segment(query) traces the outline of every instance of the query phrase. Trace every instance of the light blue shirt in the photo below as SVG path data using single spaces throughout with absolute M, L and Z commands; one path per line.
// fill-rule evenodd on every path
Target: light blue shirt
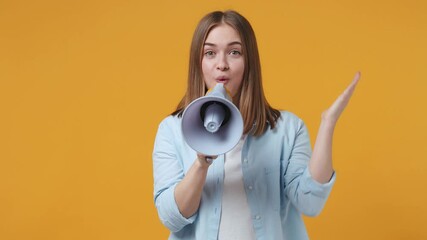
M 312 178 L 307 166 L 311 156 L 311 146 L 307 129 L 303 121 L 290 112 L 282 111 L 281 116 L 274 129 L 267 129 L 264 134 L 258 137 L 248 135 L 242 150 L 242 168 L 244 185 L 248 203 L 252 217 L 253 227 L 258 240 L 277 240 L 281 239 L 294 240 L 308 239 L 307 232 L 301 215 L 315 216 L 320 213 L 328 197 L 335 180 L 335 173 L 327 184 L 320 184 Z M 217 240 L 221 216 L 221 205 L 224 175 L 224 155 L 219 156 L 209 168 L 199 209 L 191 218 L 184 218 L 179 211 L 174 198 L 174 190 L 177 184 L 182 180 L 197 156 L 195 151 L 188 146 L 184 140 L 181 130 L 181 118 L 174 116 L 169 116 L 160 123 L 155 142 L 153 154 L 154 180 L 154 200 L 161 221 L 171 232 L 169 239 L 202 240 Z

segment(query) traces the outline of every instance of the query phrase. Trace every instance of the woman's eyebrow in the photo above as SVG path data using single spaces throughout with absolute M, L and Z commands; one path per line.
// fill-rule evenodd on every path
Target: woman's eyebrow
M 234 45 L 242 45 L 241 42 L 237 41 L 234 41 L 228 44 L 229 46 Z
M 235 45 L 242 45 L 241 42 L 237 41 L 232 41 L 234 42 L 231 42 L 227 44 L 228 46 Z M 206 42 L 205 41 L 204 46 L 213 46 L 213 47 L 217 46 L 217 45 L 213 43 Z

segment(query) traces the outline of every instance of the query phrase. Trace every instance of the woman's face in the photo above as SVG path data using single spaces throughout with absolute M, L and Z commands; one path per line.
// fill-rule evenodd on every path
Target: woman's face
M 227 24 L 222 24 L 213 28 L 209 33 L 204 44 L 202 63 L 202 70 L 205 83 L 209 89 L 213 88 L 217 83 L 223 83 L 227 90 L 231 93 L 232 97 L 236 95 L 240 89 L 244 72 L 244 59 L 242 51 L 242 42 L 237 31 Z

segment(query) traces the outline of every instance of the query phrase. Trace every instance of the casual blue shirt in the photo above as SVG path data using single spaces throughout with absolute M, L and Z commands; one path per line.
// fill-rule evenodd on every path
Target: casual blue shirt
M 263 135 L 256 137 L 249 134 L 242 149 L 242 164 L 243 180 L 248 203 L 252 217 L 253 227 L 258 240 L 270 240 L 287 239 L 294 240 L 308 239 L 308 235 L 301 215 L 315 216 L 320 213 L 328 197 L 335 179 L 335 173 L 327 184 L 320 184 L 311 177 L 308 166 L 311 155 L 311 146 L 307 129 L 302 120 L 290 112 L 282 111 L 281 116 L 274 129 L 267 129 Z M 221 216 L 221 210 L 224 174 L 224 156 L 220 155 L 209 168 L 198 211 L 189 218 L 185 218 L 179 211 L 174 196 L 174 190 L 176 186 L 183 178 L 197 157 L 197 153 L 185 143 L 181 130 L 181 118 L 174 116 L 169 116 L 160 123 L 155 141 L 153 155 L 154 179 L 154 201 L 161 221 L 171 232 L 169 239 L 173 240 L 178 239 L 191 240 L 195 239 L 217 240 Z

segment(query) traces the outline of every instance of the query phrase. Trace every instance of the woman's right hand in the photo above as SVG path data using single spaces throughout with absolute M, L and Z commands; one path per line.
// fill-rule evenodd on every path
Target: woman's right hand
M 204 166 L 208 166 L 212 164 L 212 162 L 219 156 L 210 156 L 204 155 L 200 153 L 197 154 L 197 158 Z

